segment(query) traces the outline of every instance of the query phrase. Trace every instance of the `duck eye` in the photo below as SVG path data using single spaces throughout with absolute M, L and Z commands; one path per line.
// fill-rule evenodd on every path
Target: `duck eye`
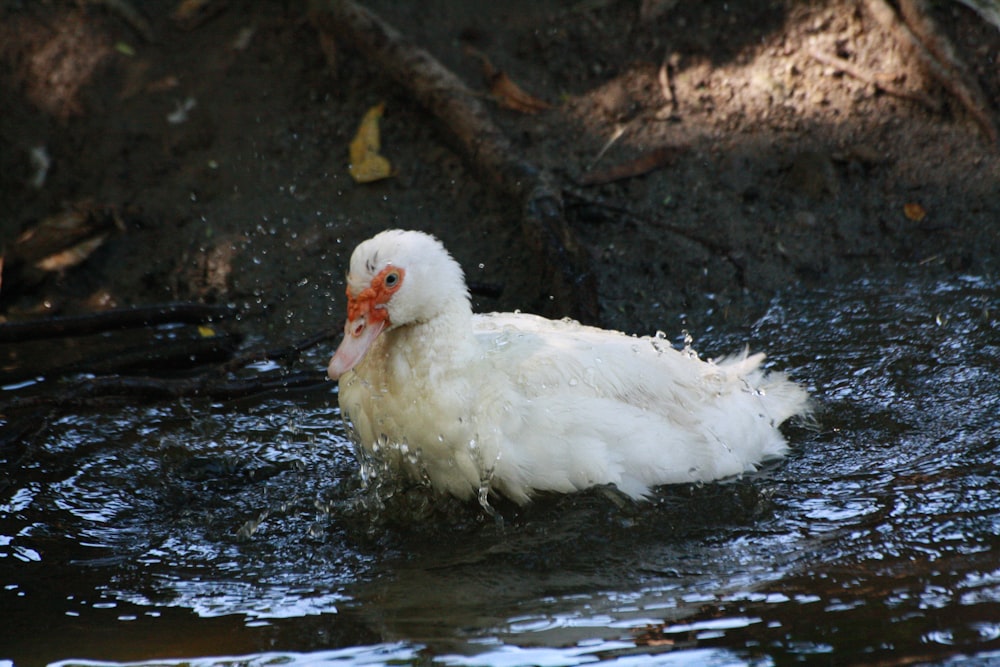
M 399 275 L 396 271 L 386 274 L 384 281 L 384 285 L 389 288 L 393 288 L 398 284 L 399 280 Z

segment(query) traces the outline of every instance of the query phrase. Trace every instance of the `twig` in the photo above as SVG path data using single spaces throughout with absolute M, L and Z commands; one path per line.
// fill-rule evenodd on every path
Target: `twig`
M 277 348 L 251 350 L 235 357 L 218 368 L 218 373 L 229 373 L 252 363 L 260 361 L 286 359 L 323 342 L 335 339 L 340 336 L 343 329 L 343 325 L 335 329 L 325 329 L 314 334 L 291 345 Z
M 313 23 L 321 30 L 332 32 L 350 43 L 389 77 L 402 86 L 425 108 L 440 120 L 446 132 L 457 142 L 460 152 L 488 182 L 513 198 L 522 207 L 521 226 L 526 241 L 539 257 L 539 276 L 531 282 L 539 289 L 534 307 L 552 314 L 554 308 L 588 322 L 597 322 L 599 318 L 596 284 L 585 249 L 577 242 L 564 217 L 560 190 L 555 184 L 552 175 L 527 161 L 492 120 L 484 104 L 461 80 L 426 51 L 416 46 L 373 13 L 350 0 L 311 0 Z
M 673 70 L 675 69 L 678 61 L 678 55 L 676 53 L 668 57 L 665 56 L 658 71 L 658 81 L 662 95 L 669 106 L 672 113 L 677 113 L 679 107 L 679 103 L 676 92 L 672 75 Z
M 679 155 L 689 148 L 685 145 L 657 147 L 640 155 L 636 158 L 626 162 L 616 164 L 604 169 L 587 173 L 578 182 L 583 186 L 599 185 L 642 175 L 672 163 Z
M 591 162 L 586 169 L 591 170 L 603 157 L 606 153 L 626 132 L 630 128 L 630 123 L 617 125 L 611 136 L 605 143 Z
M 942 110 L 940 103 L 922 91 L 915 91 L 911 92 L 879 80 L 879 78 L 844 59 L 824 53 L 815 48 L 810 50 L 809 55 L 814 59 L 865 83 L 872 85 L 887 94 L 917 102 L 921 104 L 934 113 L 938 113 Z

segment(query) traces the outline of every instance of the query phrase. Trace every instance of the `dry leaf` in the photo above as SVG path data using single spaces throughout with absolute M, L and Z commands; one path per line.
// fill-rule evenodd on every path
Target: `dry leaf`
M 61 271 L 80 264 L 90 256 L 107 239 L 107 234 L 102 234 L 86 240 L 60 252 L 47 256 L 33 265 L 37 268 L 46 271 Z
M 383 179 L 393 175 L 392 167 L 388 159 L 378 153 L 381 146 L 379 127 L 379 120 L 382 116 L 384 111 L 384 104 L 379 104 L 369 109 L 364 116 L 360 124 L 356 135 L 349 145 L 349 155 L 350 159 L 349 172 L 356 182 L 365 183 Z
M 926 218 L 927 212 L 919 203 L 906 203 L 903 208 L 905 216 L 910 220 L 916 222 L 920 222 Z
M 534 114 L 551 108 L 550 104 L 527 93 L 522 89 L 504 72 L 498 71 L 491 81 L 490 86 L 491 93 L 502 107 L 528 114 Z
M 501 107 L 528 114 L 534 114 L 551 108 L 550 104 L 529 94 L 522 89 L 504 72 L 495 68 L 486 55 L 470 46 L 466 46 L 465 50 L 467 54 L 480 60 L 482 66 L 484 77 L 490 88 L 491 93 Z

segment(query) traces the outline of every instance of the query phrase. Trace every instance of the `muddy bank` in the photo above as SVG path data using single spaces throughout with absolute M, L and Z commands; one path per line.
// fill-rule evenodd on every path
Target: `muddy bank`
M 554 174 L 564 189 L 566 218 L 591 260 L 603 324 L 628 331 L 676 333 L 721 322 L 752 323 L 776 291 L 791 284 L 820 285 L 915 266 L 943 274 L 995 272 L 1000 240 L 1000 158 L 976 122 L 858 2 L 687 3 L 644 18 L 635 3 L 512 2 L 477 8 L 443 0 L 429 4 L 373 2 L 368 5 L 488 98 L 479 58 L 468 54 L 470 46 L 550 108 L 531 115 L 488 102 L 496 122 L 528 160 Z M 204 16 L 177 17 L 175 1 L 142 3 L 140 21 L 100 3 L 4 4 L 1 24 L 0 237 L 9 252 L 23 230 L 70 207 L 113 211 L 114 223 L 84 262 L 3 282 L 0 305 L 7 319 L 173 300 L 231 303 L 246 309 L 247 332 L 263 338 L 295 336 L 341 321 L 344 267 L 353 245 L 382 228 L 398 226 L 429 230 L 442 238 L 475 282 L 496 288 L 476 297 L 480 310 L 523 308 L 562 314 L 559 300 L 538 301 L 530 288 L 542 271 L 521 234 L 518 205 L 483 181 L 448 141 L 448 130 L 354 51 L 335 44 L 317 30 L 301 2 L 207 3 Z M 958 4 L 944 4 L 933 14 L 986 94 L 994 115 L 1000 98 L 1000 32 Z M 357 185 L 347 173 L 347 147 L 366 108 L 385 102 L 381 141 L 397 175 L 375 183 Z M 940 110 L 846 74 L 814 57 L 814 52 L 840 58 L 896 87 L 937 101 Z M 580 185 L 591 174 L 635 162 L 662 148 L 660 162 L 644 173 L 596 185 Z

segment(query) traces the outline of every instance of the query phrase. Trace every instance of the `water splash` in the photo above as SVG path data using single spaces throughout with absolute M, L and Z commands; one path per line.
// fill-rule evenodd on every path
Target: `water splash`
M 599 661 L 753 662 L 919 660 L 942 661 L 959 654 L 988 663 L 999 655 L 1000 512 L 997 508 L 1000 386 L 997 370 L 1000 290 L 994 280 L 932 282 L 916 276 L 910 283 L 864 281 L 813 293 L 786 293 L 752 329 L 752 348 L 769 350 L 771 362 L 810 384 L 821 408 L 818 430 L 789 428 L 790 457 L 740 481 L 658 489 L 649 503 L 616 503 L 600 492 L 541 499 L 526 507 L 512 507 L 493 496 L 485 434 L 475 437 L 483 473 L 476 496 L 505 521 L 500 532 L 483 505 L 445 501 L 420 486 L 384 485 L 389 472 L 359 452 L 357 460 L 327 391 L 216 405 L 200 401 L 70 415 L 54 420 L 18 463 L 11 457 L 0 507 L 0 600 L 6 612 L 0 642 L 14 657 L 44 655 L 39 664 L 77 655 L 143 655 L 150 645 L 174 646 L 194 663 L 265 664 L 336 656 L 346 662 L 399 658 L 457 664 L 510 662 L 576 665 Z M 699 347 L 723 352 L 744 346 L 748 332 L 735 324 L 699 333 Z M 207 646 L 223 646 L 244 659 L 202 658 Z M 61 638 L 45 647 L 36 642 L 38 626 Z M 411 446 L 394 453 L 417 466 Z M 176 644 L 177 636 L 199 637 L 206 643 Z M 404 638 L 396 654 L 386 640 Z

